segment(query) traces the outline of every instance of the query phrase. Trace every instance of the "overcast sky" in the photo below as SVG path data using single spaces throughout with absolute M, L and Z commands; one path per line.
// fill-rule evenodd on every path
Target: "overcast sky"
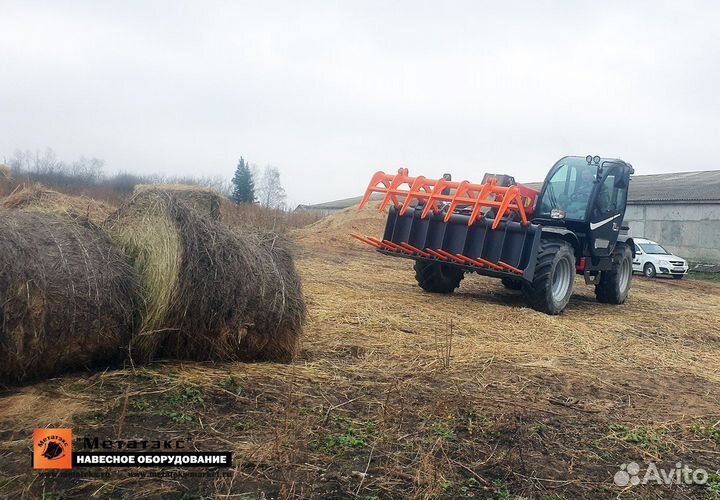
M 638 174 L 720 168 L 720 27 L 720 2 L 566 2 L 394 1 L 180 2 L 176 1 L 0 2 L 0 160 L 17 150 L 52 147 L 63 160 L 92 155 L 106 160 L 106 173 L 117 171 L 230 177 L 241 154 L 253 164 L 278 166 L 291 203 L 313 203 L 362 194 L 373 171 L 410 167 L 410 172 L 434 177 L 450 171 L 456 179 L 481 180 L 483 172 L 508 173 L 520 181 L 540 181 L 554 161 L 567 154 L 617 156 L 633 164 Z

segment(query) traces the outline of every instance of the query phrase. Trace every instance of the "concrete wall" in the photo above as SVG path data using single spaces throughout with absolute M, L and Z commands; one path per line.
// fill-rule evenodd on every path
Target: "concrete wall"
M 630 226 L 630 235 L 647 238 L 658 242 L 677 255 L 695 262 L 720 264 L 720 203 L 706 204 L 691 204 L 668 204 L 628 205 L 625 217 L 625 224 Z

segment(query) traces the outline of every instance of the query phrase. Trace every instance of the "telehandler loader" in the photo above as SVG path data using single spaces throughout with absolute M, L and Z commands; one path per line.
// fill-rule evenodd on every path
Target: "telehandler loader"
M 436 181 L 422 176 L 410 177 L 407 169 L 402 168 L 394 175 L 378 172 L 373 176 L 360 205 L 361 209 L 379 192 L 382 197 L 379 210 L 389 209 L 383 238 L 353 234 L 354 238 L 370 245 L 383 254 L 413 259 L 416 278 L 420 287 L 429 292 L 451 293 L 458 287 L 466 272 L 474 272 L 501 279 L 505 287 L 522 292 L 530 307 L 551 315 L 559 314 L 565 309 L 573 292 L 576 274 L 583 275 L 586 284 L 594 284 L 597 300 L 602 303 L 621 304 L 627 299 L 632 277 L 633 242 L 623 225 L 629 184 L 634 168 L 622 160 L 589 155 L 585 157 L 567 156 L 552 166 L 539 192 L 518 183 L 509 175 L 486 174 L 481 184 L 453 181 L 448 173 Z

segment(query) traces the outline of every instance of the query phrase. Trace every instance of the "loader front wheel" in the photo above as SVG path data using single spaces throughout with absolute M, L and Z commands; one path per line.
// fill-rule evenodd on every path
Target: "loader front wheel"
M 525 284 L 523 290 L 529 306 L 536 310 L 552 315 L 560 314 L 564 309 L 572 296 L 575 279 L 575 257 L 573 248 L 568 242 L 552 239 L 543 239 L 540 243 L 534 277 L 532 284 Z
M 632 277 L 632 253 L 629 246 L 621 243 L 617 243 L 616 248 L 617 256 L 620 261 L 614 264 L 611 270 L 601 272 L 599 281 L 595 288 L 595 292 L 597 300 L 602 303 L 613 304 L 621 304 L 625 302 L 628 296 Z
M 427 292 L 438 293 L 452 293 L 459 285 L 464 276 L 464 271 L 454 266 L 436 262 L 416 261 L 414 266 L 416 279 L 420 287 Z

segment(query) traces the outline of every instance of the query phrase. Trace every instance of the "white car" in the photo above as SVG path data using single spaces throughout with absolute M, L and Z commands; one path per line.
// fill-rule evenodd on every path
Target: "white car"
M 687 261 L 674 255 L 665 249 L 659 244 L 651 240 L 640 238 L 633 238 L 635 245 L 635 256 L 633 260 L 633 271 L 643 273 L 645 277 L 652 278 L 659 275 L 671 276 L 676 279 L 681 279 L 688 273 L 688 266 Z

